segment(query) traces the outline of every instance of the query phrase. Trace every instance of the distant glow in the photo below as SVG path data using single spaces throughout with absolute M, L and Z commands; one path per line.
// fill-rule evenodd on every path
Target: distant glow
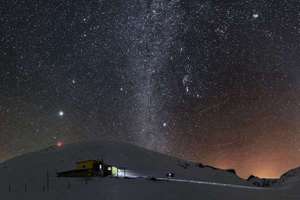
M 253 174 L 255 174 L 255 176 L 262 178 L 279 178 L 279 175 L 277 174 L 281 174 L 276 170 L 272 169 L 272 167 L 268 168 L 263 168 L 261 165 L 261 167 L 256 169 Z
M 56 146 L 60 148 L 64 146 L 64 143 L 61 141 L 57 141 Z
M 167 123 L 165 121 L 163 124 L 163 127 L 166 127 L 167 125 Z

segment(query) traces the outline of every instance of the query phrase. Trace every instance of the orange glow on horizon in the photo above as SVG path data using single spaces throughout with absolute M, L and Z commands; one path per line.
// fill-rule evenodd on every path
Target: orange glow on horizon
M 266 160 L 263 163 L 260 159 L 256 160 L 247 158 L 250 160 L 248 160 L 237 162 L 230 161 L 229 159 L 216 160 L 215 162 L 205 162 L 209 165 L 221 169 L 225 170 L 230 169 L 234 169 L 239 177 L 246 179 L 250 176 L 252 175 L 261 178 L 269 178 L 271 179 L 280 178 L 280 176 L 291 169 L 298 167 L 296 166 L 298 165 L 292 166 L 287 166 L 277 162 L 276 161 L 272 162 Z
M 261 178 L 279 178 L 281 175 L 282 174 L 278 171 L 274 169 L 273 170 L 271 166 L 269 169 L 258 169 L 254 170 L 254 171 L 253 175 L 258 177 Z

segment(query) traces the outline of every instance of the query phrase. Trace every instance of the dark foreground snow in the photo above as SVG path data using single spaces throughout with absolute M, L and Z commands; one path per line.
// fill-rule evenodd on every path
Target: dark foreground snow
M 199 167 L 200 165 L 170 157 L 127 144 L 111 142 L 96 142 L 92 143 L 86 143 L 69 145 L 63 148 L 59 149 L 52 147 L 42 151 L 25 155 L 6 162 L 0 165 L 0 189 L 1 199 L 6 200 L 10 200 L 14 199 L 19 200 L 52 200 L 56 199 L 60 200 L 95 199 L 120 199 L 124 200 L 129 199 L 183 199 L 234 200 L 238 199 L 245 200 L 292 200 L 300 199 L 300 193 L 296 188 L 300 185 L 296 178 L 292 177 L 295 181 L 275 187 L 267 188 L 260 188 L 254 187 L 248 182 L 239 178 L 233 173 L 208 167 Z M 167 171 L 171 171 L 175 173 L 174 181 L 153 181 L 141 178 L 137 179 L 132 179 L 110 178 L 112 177 L 87 179 L 77 178 L 57 178 L 55 175 L 57 171 L 67 170 L 73 168 L 76 161 L 88 159 L 104 159 L 107 163 L 135 171 L 136 173 L 153 177 L 164 177 Z M 189 182 L 184 180 L 193 180 Z

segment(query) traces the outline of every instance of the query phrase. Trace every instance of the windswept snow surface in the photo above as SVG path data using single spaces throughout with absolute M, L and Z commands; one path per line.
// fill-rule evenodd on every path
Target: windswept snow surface
M 216 169 L 209 167 L 199 167 L 197 164 L 180 160 L 176 158 L 170 157 L 128 144 L 112 142 L 95 142 L 91 143 L 85 143 L 68 145 L 62 148 L 52 147 L 42 151 L 24 155 L 0 164 L 0 188 L 1 200 L 51 200 L 55 199 L 60 200 L 105 199 L 120 199 L 124 200 L 129 199 L 179 199 L 246 200 L 292 200 L 300 199 L 300 194 L 295 188 L 291 187 L 257 188 L 246 181 L 241 179 L 234 174 L 223 170 Z M 87 179 L 79 178 L 56 178 L 56 172 L 74 168 L 74 162 L 86 159 L 104 159 L 105 162 L 127 169 L 128 173 L 137 178 L 115 178 L 111 177 L 101 178 L 100 177 Z M 170 179 L 166 178 L 165 174 L 170 171 L 174 173 L 175 177 Z M 154 177 L 157 179 L 151 179 L 148 177 Z
M 218 186 L 222 187 L 237 188 L 243 189 L 258 190 L 269 190 L 270 188 L 259 187 L 251 186 L 239 185 L 231 184 L 221 183 L 206 181 L 192 180 L 188 179 L 164 178 L 157 178 L 157 180 L 173 182 L 191 183 L 195 184 L 208 185 Z

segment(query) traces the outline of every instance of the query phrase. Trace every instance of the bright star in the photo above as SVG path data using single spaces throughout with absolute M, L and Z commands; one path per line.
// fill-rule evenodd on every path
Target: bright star
M 259 17 L 259 14 L 258 13 L 254 13 L 252 16 L 254 17 L 252 18 L 256 18 L 255 19 Z
M 64 115 L 64 112 L 63 111 L 59 111 L 58 115 L 61 117 L 65 116 Z

